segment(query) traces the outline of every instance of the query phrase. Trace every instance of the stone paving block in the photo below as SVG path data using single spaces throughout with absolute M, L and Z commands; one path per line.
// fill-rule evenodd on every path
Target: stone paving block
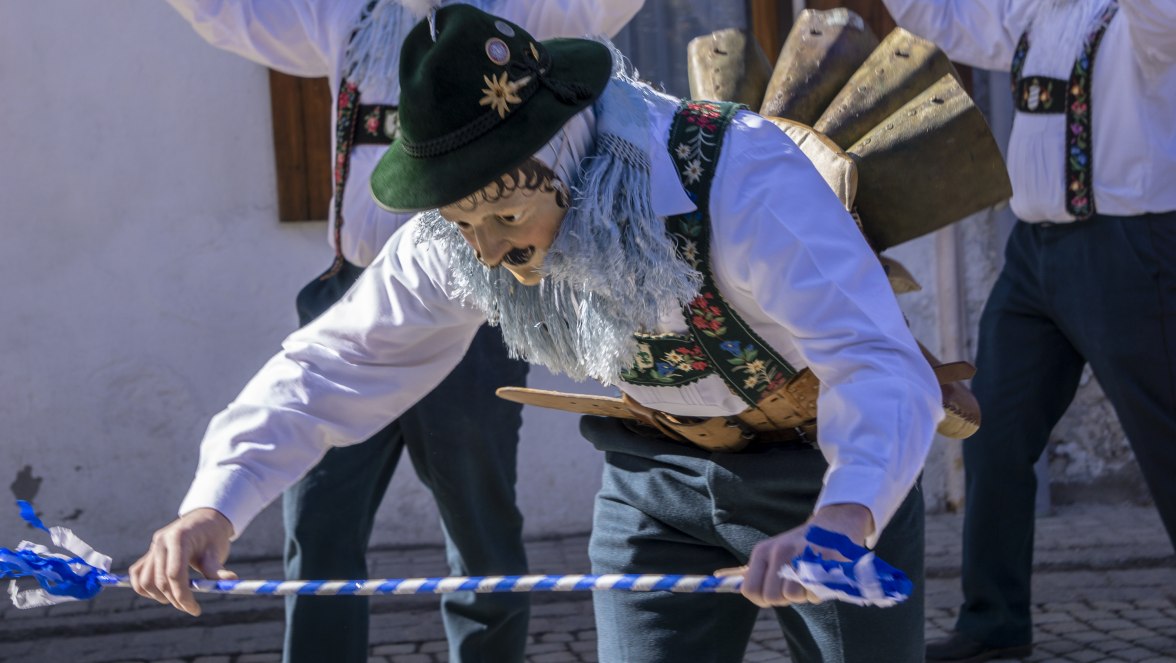
M 572 614 L 578 614 L 586 611 L 591 612 L 592 609 L 590 600 L 574 600 L 569 600 L 532 606 L 532 617 L 556 616 L 560 616 Z
M 763 642 L 762 644 L 764 647 L 774 651 L 786 651 L 788 646 L 785 638 L 781 637 L 777 637 Z
M 249 654 L 237 657 L 234 663 L 280 663 L 282 658 L 280 652 L 271 652 L 267 653 L 263 653 Z
M 1176 638 L 1169 637 L 1161 635 L 1152 635 L 1139 638 L 1133 641 L 1135 645 L 1160 653 L 1171 653 L 1176 656 Z
M 1092 628 L 1108 633 L 1112 631 L 1132 629 L 1136 626 L 1130 621 L 1118 618 L 1113 618 L 1109 619 L 1104 618 L 1100 619 L 1092 619 L 1088 621 Z
M 1084 643 L 1093 643 L 1105 640 L 1107 636 L 1103 633 L 1098 631 L 1088 630 L 1089 626 L 1086 630 L 1078 631 L 1067 634 L 1064 637 L 1075 642 Z
M 568 647 L 567 643 L 561 642 L 541 642 L 527 647 L 527 652 L 528 656 L 555 652 L 560 651 L 567 651 Z
M 393 663 L 435 663 L 429 655 L 417 653 L 418 654 L 410 654 L 396 657 Z
M 367 663 L 389 663 L 388 658 L 381 656 L 369 656 Z
M 1087 649 L 1073 652 L 1068 655 L 1069 659 L 1078 663 L 1092 663 L 1099 660 L 1102 663 L 1106 663 L 1106 657 L 1104 653 L 1097 651 Z
M 1103 639 L 1091 642 L 1091 648 L 1107 653 L 1113 653 L 1133 647 L 1131 643 L 1115 638 Z
M 548 633 L 547 634 L 543 634 L 537 639 L 541 642 L 550 643 L 565 643 L 574 641 L 575 637 L 569 633 Z
M 578 657 L 565 649 L 566 650 L 547 653 L 534 656 L 529 656 L 528 660 L 534 663 L 578 663 Z
M 1047 609 L 1052 611 L 1036 612 L 1033 616 L 1033 622 L 1038 625 L 1043 624 L 1048 624 L 1068 621 L 1074 618 L 1074 615 L 1062 612 L 1055 612 L 1051 610 L 1052 606 L 1046 606 Z
M 381 656 L 402 655 L 400 654 L 416 653 L 417 647 L 416 643 L 400 643 L 394 644 L 377 645 L 371 649 L 371 653 L 377 655 Z
M 1154 635 L 1154 631 L 1150 629 L 1135 626 L 1131 628 L 1109 631 L 1108 635 L 1117 638 L 1130 641 L 1134 641 Z
M 1134 662 L 1141 661 L 1154 656 L 1156 652 L 1141 648 L 1136 647 L 1116 652 L 1115 655 L 1125 661 Z
M 1120 613 L 1120 616 L 1126 619 L 1130 619 L 1142 625 L 1156 620 L 1169 621 L 1173 621 L 1164 615 L 1162 611 L 1152 608 L 1137 608 Z
M 1056 634 L 1071 634 L 1077 632 L 1088 632 L 1089 626 L 1083 623 L 1076 621 L 1069 621 L 1050 624 L 1044 624 L 1041 628 Z
M 1055 655 L 1063 655 L 1086 647 L 1086 645 L 1071 640 L 1061 639 L 1057 639 L 1043 642 L 1035 641 L 1035 651 L 1043 651 Z
M 431 641 L 422 644 L 419 649 L 420 654 L 421 653 L 431 654 L 439 652 L 448 651 L 448 645 L 447 641 Z

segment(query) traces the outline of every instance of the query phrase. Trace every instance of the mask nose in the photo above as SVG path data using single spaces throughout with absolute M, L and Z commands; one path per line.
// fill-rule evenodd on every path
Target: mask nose
M 505 256 L 512 248 L 508 241 L 502 236 L 496 233 L 482 229 L 478 229 L 474 231 L 475 248 L 478 259 L 489 267 L 496 267 L 500 264 Z

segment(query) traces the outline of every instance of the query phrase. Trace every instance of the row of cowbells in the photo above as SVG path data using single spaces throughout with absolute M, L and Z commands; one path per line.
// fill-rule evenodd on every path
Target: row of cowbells
M 856 13 L 841 8 L 827 11 L 805 10 L 799 14 L 773 70 L 755 40 L 739 30 L 723 30 L 692 40 L 688 48 L 690 89 L 692 98 L 741 102 L 777 124 L 796 142 L 858 222 L 875 252 L 927 234 L 1011 197 L 1011 187 L 1000 151 L 984 118 L 961 85 L 955 68 L 935 45 L 899 28 L 880 42 Z M 940 379 L 947 418 L 938 428 L 947 437 L 965 438 L 977 431 L 981 416 L 977 402 L 962 382 L 974 372 L 966 362 L 942 363 L 920 345 Z M 920 289 L 910 273 L 895 260 L 879 255 L 896 294 Z
M 960 84 L 957 72 L 944 54 L 930 42 L 897 28 L 880 43 L 857 14 L 843 8 L 825 11 L 802 10 L 788 36 L 773 72 L 757 42 L 739 30 L 724 30 L 694 39 L 688 46 L 690 91 L 693 98 L 740 102 L 777 122 L 808 154 L 848 207 L 856 210 L 869 241 L 877 252 L 923 235 L 1010 198 L 1011 188 L 1000 151 L 984 118 Z

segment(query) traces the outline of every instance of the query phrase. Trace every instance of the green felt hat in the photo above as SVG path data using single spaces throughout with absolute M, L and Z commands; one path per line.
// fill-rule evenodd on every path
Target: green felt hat
M 371 191 L 380 205 L 394 211 L 413 211 L 444 206 L 480 190 L 499 176 L 522 163 L 544 146 L 570 118 L 591 104 L 603 91 L 612 72 L 612 56 L 606 45 L 588 39 L 556 39 L 538 42 L 519 26 L 468 5 L 454 4 L 437 10 L 433 21 L 425 20 L 414 27 L 403 44 L 400 57 L 399 137 L 380 160 L 371 178 Z

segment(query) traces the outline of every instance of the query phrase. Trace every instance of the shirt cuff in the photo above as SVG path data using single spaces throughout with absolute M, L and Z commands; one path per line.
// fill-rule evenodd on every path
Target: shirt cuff
M 875 468 L 863 467 L 842 467 L 830 472 L 826 477 L 825 486 L 814 507 L 814 513 L 822 507 L 837 504 L 859 504 L 870 510 L 874 523 L 874 530 L 866 539 L 865 544 L 866 548 L 873 548 L 885 527 L 901 502 L 896 502 L 890 494 L 893 490 L 893 483 L 884 471 Z
M 234 530 L 231 540 L 236 541 L 252 521 L 264 508 L 268 502 L 257 488 L 248 472 L 238 467 L 218 467 L 198 472 L 179 509 L 180 516 L 199 508 L 211 508 L 219 512 L 229 520 Z

